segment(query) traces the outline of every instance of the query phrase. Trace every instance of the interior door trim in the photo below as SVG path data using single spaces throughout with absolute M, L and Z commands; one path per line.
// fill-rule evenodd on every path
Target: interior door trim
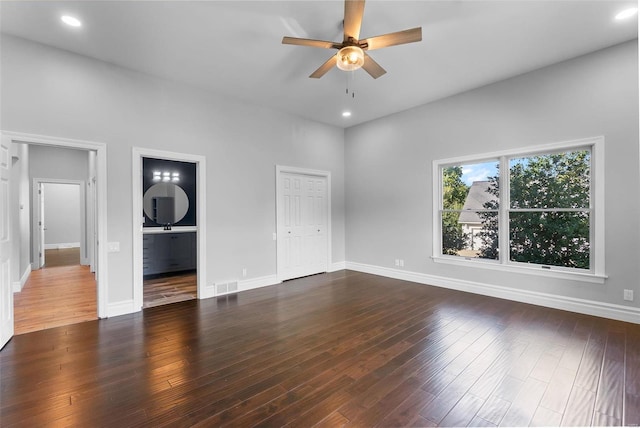
M 89 141 L 55 137 L 8 131 L 0 131 L 3 138 L 8 138 L 13 143 L 23 143 L 31 145 L 39 145 L 52 147 L 71 148 L 96 152 L 96 180 L 97 218 L 98 222 L 97 229 L 98 250 L 97 255 L 97 318 L 108 318 L 108 285 L 107 234 L 107 144 Z
M 206 214 L 206 160 L 204 156 L 137 147 L 132 148 L 132 171 L 133 199 L 132 204 L 133 208 L 132 215 L 133 265 L 133 294 L 135 311 L 141 311 L 143 304 L 143 250 L 142 246 L 143 240 L 143 196 L 142 192 L 143 180 L 142 161 L 143 157 L 195 163 L 196 167 L 197 229 L 197 298 L 201 299 L 215 296 L 215 288 L 206 286 L 207 269 L 206 256 L 206 239 L 207 235 L 206 228 L 207 219 Z

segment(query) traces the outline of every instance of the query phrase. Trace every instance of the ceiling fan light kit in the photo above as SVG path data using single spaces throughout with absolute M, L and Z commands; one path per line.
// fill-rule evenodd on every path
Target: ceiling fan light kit
M 308 77 L 315 78 L 320 78 L 335 66 L 344 71 L 352 71 L 362 68 L 375 79 L 385 74 L 387 72 L 365 52 L 391 46 L 417 42 L 422 40 L 422 31 L 421 27 L 414 28 L 364 39 L 359 39 L 364 9 L 365 0 L 345 0 L 344 25 L 344 37 L 342 43 L 318 40 L 298 38 L 285 36 L 282 41 L 283 44 L 288 44 L 329 49 L 339 49 L 338 53 L 330 58 Z
M 348 46 L 341 48 L 337 55 L 337 60 L 336 64 L 339 69 L 345 71 L 353 71 L 358 69 L 362 67 L 364 63 L 364 51 L 360 47 L 356 46 Z

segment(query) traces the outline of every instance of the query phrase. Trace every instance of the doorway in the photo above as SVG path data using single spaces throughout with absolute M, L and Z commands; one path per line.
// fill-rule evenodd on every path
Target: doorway
M 277 226 L 277 274 L 280 281 L 329 271 L 328 264 L 331 259 L 331 236 L 330 195 L 331 177 L 329 172 L 288 167 L 276 166 Z
M 85 181 L 76 180 L 33 178 L 33 199 L 32 204 L 33 210 L 33 232 L 32 236 L 33 246 L 33 270 L 48 267 L 67 265 L 93 265 L 89 248 L 93 244 L 92 239 L 95 234 L 92 229 L 93 223 L 87 221 L 87 215 L 90 211 L 89 206 L 93 202 L 87 201 Z M 49 261 L 49 256 L 54 258 Z
M 206 201 L 205 158 L 201 156 L 138 148 L 133 148 L 134 203 L 133 208 L 134 302 L 135 308 L 144 308 L 196 298 L 212 297 L 214 290 L 206 286 L 206 250 L 205 246 L 206 226 Z
M 106 222 L 106 145 L 100 143 L 43 136 L 21 133 L 2 131 L 2 152 L 6 154 L 7 149 L 11 150 L 14 168 L 19 162 L 25 174 L 18 174 L 9 181 L 5 181 L 6 187 L 13 190 L 26 188 L 26 195 L 21 191 L 16 196 L 19 201 L 17 209 L 8 213 L 12 218 L 12 240 L 3 242 L 11 249 L 10 262 L 16 266 L 15 273 L 10 280 L 11 293 L 6 292 L 7 282 L 2 280 L 0 297 L 0 307 L 12 309 L 4 312 L 8 317 L 2 316 L 3 331 L 0 343 L 0 348 L 14 334 L 14 291 L 19 294 L 36 272 L 32 272 L 34 264 L 32 245 L 33 237 L 33 227 L 29 225 L 33 217 L 28 214 L 33 208 L 28 189 L 32 187 L 29 176 L 30 159 L 28 150 L 15 150 L 16 147 L 38 147 L 50 149 L 73 149 L 89 157 L 89 163 L 94 167 L 86 173 L 89 177 L 86 186 L 90 186 L 93 204 L 87 204 L 90 211 L 88 215 L 93 225 L 93 245 L 88 246 L 87 253 L 91 253 L 92 265 L 89 269 L 96 274 L 89 274 L 94 281 L 90 291 L 93 297 L 92 312 L 93 319 L 107 317 L 107 266 L 105 246 L 98 246 L 98 242 L 106 242 L 107 233 Z M 53 157 L 48 160 L 49 167 L 63 173 L 65 168 Z M 49 288 L 45 294 L 52 295 L 55 291 Z M 26 218 L 22 217 L 21 212 L 26 214 Z M 5 252 L 3 247 L 3 257 Z

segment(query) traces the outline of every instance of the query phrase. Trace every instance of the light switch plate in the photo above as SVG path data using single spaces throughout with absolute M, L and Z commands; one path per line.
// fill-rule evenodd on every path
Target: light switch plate
M 109 242 L 107 245 L 107 251 L 111 253 L 120 251 L 120 243 L 118 242 Z

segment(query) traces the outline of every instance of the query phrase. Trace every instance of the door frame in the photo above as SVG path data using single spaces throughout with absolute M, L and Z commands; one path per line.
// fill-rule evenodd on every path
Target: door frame
M 282 253 L 281 242 L 279 238 L 282 231 L 278 229 L 283 211 L 281 204 L 282 195 L 281 186 L 281 180 L 282 174 L 294 174 L 299 175 L 321 177 L 326 178 L 327 182 L 327 271 L 330 270 L 332 263 L 332 218 L 331 203 L 332 199 L 331 194 L 331 172 L 327 171 L 280 165 L 276 165 L 275 171 L 276 179 L 276 274 L 278 282 L 282 282 L 283 278 L 283 268 L 281 259 L 278 255 Z
M 38 220 L 40 209 L 44 208 L 40 206 L 40 198 L 37 193 L 41 184 L 62 184 L 75 185 L 79 186 L 80 219 L 80 265 L 90 265 L 91 263 L 88 257 L 88 248 L 90 244 L 87 238 L 89 233 L 94 232 L 87 230 L 87 202 L 85 181 L 81 180 L 52 179 L 40 178 L 33 178 L 32 183 L 33 190 L 32 207 L 32 240 L 33 244 L 32 265 L 32 270 L 36 270 L 40 268 L 39 261 L 36 261 L 36 256 L 40 247 L 44 250 L 45 244 L 40 241 L 40 237 Z
M 206 221 L 206 157 L 199 155 L 188 154 L 138 147 L 132 147 L 132 172 L 133 196 L 132 207 L 133 269 L 133 286 L 134 310 L 141 311 L 143 304 L 143 233 L 144 229 L 143 202 L 143 178 L 142 161 L 143 157 L 195 163 L 196 167 L 196 188 L 197 210 L 196 214 L 197 224 L 195 228 L 189 226 L 189 230 L 195 230 L 197 237 L 197 298 L 202 299 L 215 296 L 215 287 L 206 287 L 207 267 L 206 259 Z M 173 230 L 179 230 L 178 226 Z
M 22 143 L 30 145 L 37 145 L 62 148 L 80 149 L 89 152 L 96 152 L 96 183 L 95 191 L 96 195 L 97 243 L 96 265 L 97 299 L 97 318 L 107 318 L 108 294 L 107 231 L 107 147 L 105 143 L 24 133 L 2 130 L 0 134 L 3 139 L 9 139 L 10 143 Z

